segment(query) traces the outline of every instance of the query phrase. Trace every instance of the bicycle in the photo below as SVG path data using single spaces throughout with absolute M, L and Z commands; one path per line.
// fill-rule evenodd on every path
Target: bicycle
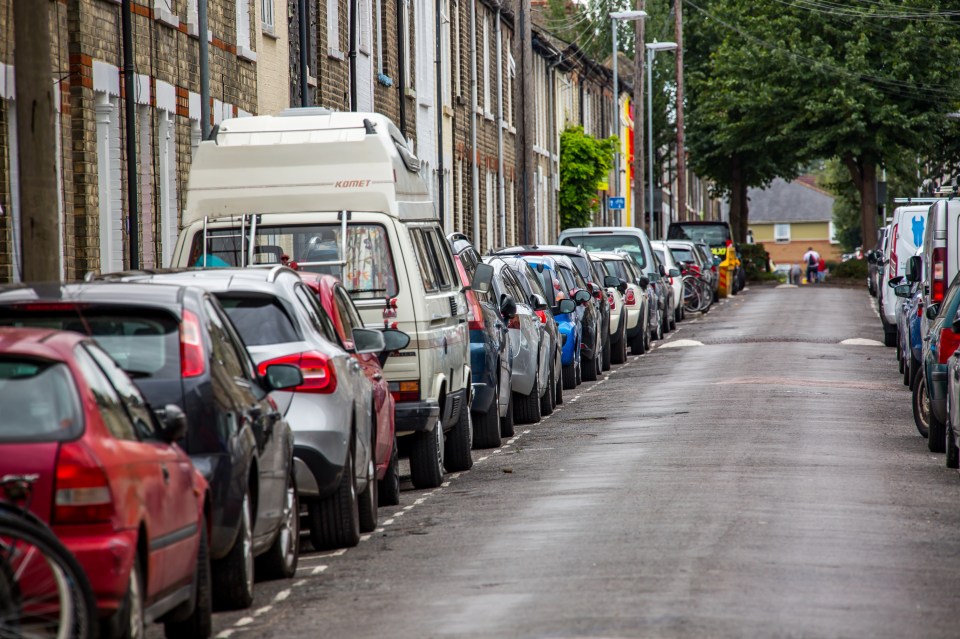
M 27 510 L 32 486 L 37 476 L 5 476 L 0 481 L 3 497 L 0 501 L 0 638 L 17 637 L 68 639 L 92 639 L 97 633 L 97 609 L 92 589 L 80 564 L 44 523 Z
M 707 310 L 712 303 L 712 291 L 707 283 L 700 278 L 694 275 L 686 275 L 682 277 L 683 291 L 684 312 L 701 312 Z

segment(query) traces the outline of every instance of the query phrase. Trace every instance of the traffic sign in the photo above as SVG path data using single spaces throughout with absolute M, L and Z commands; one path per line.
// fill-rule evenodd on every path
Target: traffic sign
M 625 197 L 609 197 L 608 200 L 608 208 L 611 210 L 625 210 Z

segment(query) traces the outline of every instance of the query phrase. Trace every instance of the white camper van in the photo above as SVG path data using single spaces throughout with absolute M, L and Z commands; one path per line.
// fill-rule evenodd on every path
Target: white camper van
M 887 241 L 884 250 L 884 263 L 878 289 L 878 306 L 884 333 L 884 341 L 887 346 L 894 346 L 897 342 L 897 331 L 896 308 L 898 300 L 889 285 L 891 280 L 898 282 L 905 275 L 907 260 L 914 255 L 923 244 L 924 234 L 929 205 L 897 207 L 893 214 Z
M 380 114 L 335 112 L 315 108 L 291 109 L 279 115 L 225 120 L 196 151 L 189 179 L 183 223 L 171 266 L 271 266 L 282 263 L 303 270 L 337 275 L 354 300 L 367 327 L 395 327 L 411 335 L 409 347 L 390 356 L 383 368 L 396 402 L 396 428 L 400 452 L 410 457 L 412 482 L 418 487 L 437 487 L 442 481 L 443 471 L 467 470 L 471 465 L 472 437 L 467 303 L 430 195 L 420 174 L 420 164 L 393 123 Z

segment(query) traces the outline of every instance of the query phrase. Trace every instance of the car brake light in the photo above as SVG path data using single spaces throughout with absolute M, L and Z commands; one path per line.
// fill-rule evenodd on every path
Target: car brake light
M 57 524 L 84 524 L 109 521 L 115 513 L 108 478 L 102 465 L 87 445 L 80 441 L 61 444 L 57 459 L 53 520 Z
M 612 293 L 608 293 L 608 299 L 611 311 L 612 310 L 616 310 L 616 304 L 615 299 Z
M 932 258 L 932 302 L 939 303 L 944 299 L 946 290 L 945 273 L 946 247 L 934 248 Z
M 205 352 L 200 322 L 196 314 L 185 309 L 180 327 L 181 376 L 185 378 L 200 376 L 205 372 Z
M 484 324 L 482 310 L 477 299 L 476 294 L 470 287 L 470 280 L 458 254 L 454 258 L 461 284 L 465 289 L 466 296 L 468 304 L 468 330 L 484 330 Z
M 632 306 L 636 305 L 636 297 L 633 289 L 628 288 L 626 292 L 625 299 L 625 305 Z
M 407 401 L 419 401 L 420 397 L 419 386 L 419 381 L 404 381 L 400 382 L 389 382 L 389 389 L 391 394 L 396 402 Z
M 546 313 L 544 310 L 539 310 L 535 311 L 535 312 L 538 317 L 539 317 L 540 321 L 542 324 L 546 324 L 547 320 Z
M 923 316 L 923 306 L 922 304 L 918 304 L 917 309 L 917 317 L 920 318 Z
M 898 229 L 899 225 L 898 224 L 893 227 L 893 242 L 891 246 L 890 267 L 890 276 L 892 277 L 896 276 L 898 269 L 897 242 L 898 238 Z
M 960 334 L 954 333 L 951 327 L 948 326 L 941 328 L 937 352 L 938 362 L 945 365 L 960 345 Z
M 304 380 L 303 384 L 294 388 L 292 392 L 329 394 L 335 391 L 337 386 L 337 379 L 332 365 L 327 355 L 314 351 L 310 351 L 286 356 L 262 362 L 258 366 L 258 371 L 261 376 L 266 374 L 266 368 L 271 365 L 282 364 L 294 365 L 300 367 Z
M 61 312 L 67 310 L 75 310 L 83 308 L 85 304 L 71 303 L 45 302 L 32 302 L 28 303 L 20 303 L 12 305 L 17 309 L 28 312 L 50 312 L 48 311 Z

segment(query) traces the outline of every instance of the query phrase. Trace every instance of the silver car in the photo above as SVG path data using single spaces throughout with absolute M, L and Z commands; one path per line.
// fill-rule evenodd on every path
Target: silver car
M 331 320 L 295 271 L 282 266 L 270 268 L 220 268 L 155 274 L 145 277 L 151 281 L 188 284 L 206 289 L 217 297 L 259 368 L 278 363 L 295 364 L 301 368 L 305 383 L 291 392 L 281 391 L 270 394 L 293 429 L 296 477 L 299 499 L 307 505 L 312 545 L 319 550 L 357 545 L 361 534 L 377 528 L 377 498 L 374 442 L 375 428 L 372 387 L 359 365 L 341 345 Z M 377 330 L 355 329 L 353 335 L 357 352 L 378 352 L 384 349 L 384 336 Z

